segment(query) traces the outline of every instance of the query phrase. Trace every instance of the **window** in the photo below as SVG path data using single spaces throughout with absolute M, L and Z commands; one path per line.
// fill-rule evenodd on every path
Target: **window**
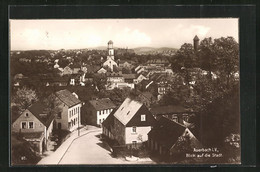
M 33 129 L 34 127 L 34 122 L 29 122 L 29 129 Z
M 27 113 L 24 115 L 27 117 L 29 117 L 29 114 Z
M 101 119 L 99 119 L 99 124 L 101 124 Z
M 132 133 L 136 133 L 136 127 L 132 127 Z
M 61 129 L 61 123 L 58 123 L 58 129 Z
M 61 118 L 61 112 L 58 113 L 58 118 Z
M 132 148 L 137 148 L 137 141 L 132 141 Z
M 26 122 L 22 122 L 21 124 L 21 128 L 24 129 L 26 129 L 26 125 L 27 123 Z
M 144 114 L 142 115 L 141 116 L 141 121 L 146 121 L 146 115 Z

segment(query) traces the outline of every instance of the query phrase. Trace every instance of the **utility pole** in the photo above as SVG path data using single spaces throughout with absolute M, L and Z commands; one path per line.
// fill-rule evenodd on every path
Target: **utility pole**
M 79 124 L 80 118 L 79 117 L 80 113 L 80 109 L 79 107 L 78 116 L 78 136 L 80 136 L 80 131 Z

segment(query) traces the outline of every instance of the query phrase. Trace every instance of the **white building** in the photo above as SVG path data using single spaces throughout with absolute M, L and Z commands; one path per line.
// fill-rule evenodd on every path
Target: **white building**
M 114 60 L 114 55 L 113 42 L 110 40 L 108 43 L 108 54 L 107 59 L 103 64 L 103 66 L 108 66 L 111 70 L 112 72 L 115 65 L 117 67 L 118 65 L 117 64 Z
M 81 108 L 82 104 L 80 100 L 76 98 L 76 96 L 72 94 L 72 93 L 65 89 L 66 90 L 61 90 L 55 93 L 56 98 L 57 96 L 56 100 L 58 103 L 59 111 L 55 120 L 55 121 L 54 125 L 56 129 L 60 129 L 72 131 L 76 129 L 81 126 Z

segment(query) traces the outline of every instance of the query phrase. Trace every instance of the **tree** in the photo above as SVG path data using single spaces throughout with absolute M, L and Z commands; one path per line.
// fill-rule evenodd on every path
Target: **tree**
M 216 70 L 216 53 L 214 51 L 213 42 L 211 37 L 207 38 L 206 38 L 201 41 L 200 44 L 199 48 L 200 50 L 198 53 L 200 64 L 200 68 L 204 70 L 208 71 L 208 75 L 210 80 L 212 80 L 212 70 L 213 72 L 215 68 Z
M 25 110 L 27 108 L 34 102 L 38 100 L 38 98 L 35 91 L 31 89 L 29 89 L 25 87 L 21 88 L 20 90 L 20 88 L 17 90 L 13 99 L 14 104 L 15 103 L 19 110 L 19 112 L 21 112 Z
M 233 133 L 239 133 L 239 127 L 240 129 L 239 120 L 240 116 L 239 107 L 239 84 L 232 86 L 232 89 L 227 92 L 225 92 L 220 96 L 216 98 L 210 103 L 207 105 L 204 111 L 200 112 L 200 116 L 201 122 L 200 127 L 199 125 L 197 129 L 202 131 L 203 140 L 203 142 L 204 140 L 206 145 L 215 146 L 222 146 L 224 143 L 224 138 Z
M 226 83 L 227 88 L 231 87 L 230 86 L 230 79 L 233 73 L 240 71 L 239 70 L 239 46 L 238 44 L 233 37 L 225 37 L 227 38 L 222 37 L 218 39 L 215 39 L 214 41 L 213 48 L 215 55 L 216 53 L 217 67 L 218 71 L 221 75 L 225 77 Z
M 193 48 L 192 44 L 188 44 L 186 43 L 181 46 L 181 47 L 173 57 L 171 60 L 172 64 L 173 71 L 177 72 L 181 72 L 181 71 L 183 67 L 187 68 L 191 68 L 197 66 L 196 62 L 197 60 L 197 58 Z
M 193 68 L 198 66 L 197 61 L 197 57 L 193 48 L 192 44 L 188 44 L 186 43 L 181 46 L 181 47 L 173 57 L 171 60 L 172 67 L 173 71 L 181 75 L 184 79 L 184 81 L 186 85 L 190 85 L 191 78 L 191 74 L 189 71 L 189 69 Z

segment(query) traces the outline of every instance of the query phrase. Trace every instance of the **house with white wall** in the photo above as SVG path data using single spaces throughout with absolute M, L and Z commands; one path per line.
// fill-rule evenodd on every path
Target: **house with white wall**
M 54 128 L 57 129 L 67 130 L 72 131 L 80 127 L 81 123 L 81 110 L 82 104 L 80 100 L 74 95 L 69 91 L 66 88 L 65 90 L 61 90 L 55 93 L 56 99 L 54 100 L 58 102 L 59 110 L 54 123 Z
M 113 115 L 113 119 L 112 121 L 110 116 L 106 119 L 110 119 L 111 122 L 113 122 L 113 125 L 105 125 L 105 129 L 103 129 L 103 134 L 105 134 L 110 133 L 117 142 L 121 145 L 125 145 L 129 148 L 135 148 L 139 147 L 142 143 L 147 141 L 148 139 L 148 135 L 147 135 L 155 124 L 156 124 L 156 120 L 146 106 L 140 102 L 129 98 L 126 98 L 125 100 L 115 112 L 110 115 Z M 109 130 L 109 132 L 105 132 L 108 131 L 107 126 L 113 126 L 113 128 Z
M 47 147 L 47 141 L 52 133 L 53 127 L 54 115 L 50 113 L 49 112 L 46 107 L 45 107 L 43 102 L 36 102 L 30 106 L 24 111 L 15 119 L 12 119 L 13 123 L 12 124 L 11 132 L 14 133 L 18 134 L 23 137 L 26 141 L 32 142 L 38 149 L 37 152 L 42 153 Z
M 84 114 L 82 114 L 82 119 L 86 125 L 87 124 L 88 124 L 100 126 L 103 122 L 108 116 L 116 107 L 116 105 L 108 98 L 103 98 L 99 99 L 96 99 L 88 101 L 84 106 Z

